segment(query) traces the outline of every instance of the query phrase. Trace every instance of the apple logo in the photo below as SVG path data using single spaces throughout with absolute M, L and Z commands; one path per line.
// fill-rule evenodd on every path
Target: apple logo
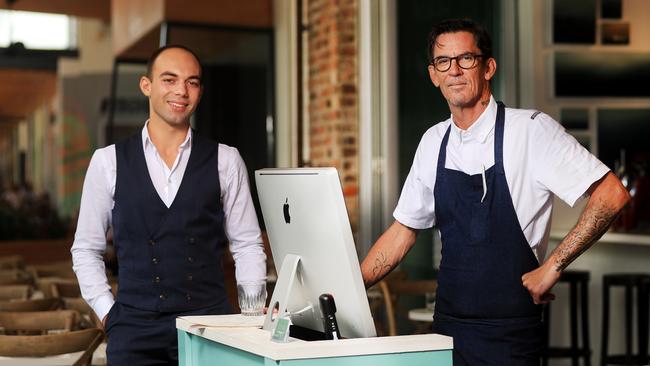
M 286 200 L 283 206 L 283 211 L 285 223 L 289 224 L 291 219 L 289 209 L 288 198 L 286 198 Z

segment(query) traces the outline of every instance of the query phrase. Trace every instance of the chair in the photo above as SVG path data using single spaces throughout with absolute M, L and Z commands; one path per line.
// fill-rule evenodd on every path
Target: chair
M 386 331 L 388 336 L 397 336 L 397 329 L 395 317 L 395 312 L 393 304 L 392 295 L 388 286 L 387 282 L 382 280 L 378 284 L 384 302 L 386 317 L 387 327 Z
M 647 352 L 647 339 L 645 333 L 647 322 L 648 307 L 647 296 L 643 296 L 644 288 L 644 283 L 650 279 L 650 275 L 643 273 L 623 273 L 621 274 L 607 274 L 603 276 L 603 307 L 601 361 L 602 366 L 612 363 L 622 365 L 635 365 L 644 364 L 648 357 Z M 625 290 L 625 305 L 623 311 L 625 318 L 624 328 L 625 334 L 625 353 L 613 355 L 608 353 L 608 348 L 610 333 L 609 327 L 610 307 L 610 289 L 613 287 L 623 287 Z M 639 353 L 635 354 L 633 351 L 633 331 L 634 327 L 633 316 L 635 305 L 638 312 L 637 323 L 639 323 L 637 340 Z M 633 300 L 633 293 L 636 288 L 637 292 L 637 301 L 636 305 Z M 641 323 L 645 321 L 645 326 Z
M 64 309 L 68 309 L 77 311 L 81 316 L 79 323 L 79 328 L 83 329 L 95 327 L 102 329 L 103 325 L 102 321 L 100 320 L 92 309 L 83 298 L 67 298 L 62 301 L 64 301 Z
M 14 312 L 6 311 L 0 312 L 0 326 L 6 330 L 21 331 L 49 331 L 53 330 L 62 331 L 60 330 L 69 331 L 76 329 L 77 320 L 79 316 L 78 312 L 74 310 L 58 310 L 54 311 L 42 311 Z
M 36 288 L 42 293 L 44 298 L 49 298 L 56 297 L 53 292 L 55 287 L 59 284 L 69 284 L 74 286 L 79 287 L 77 279 L 68 278 L 50 277 L 41 277 L 36 279 Z M 80 295 L 78 294 L 71 297 L 77 297 Z
M 95 328 L 80 330 L 74 330 L 78 313 L 72 310 L 64 310 L 60 311 L 19 313 L 0 313 L 0 325 L 7 329 L 48 332 L 55 330 L 64 332 L 51 334 L 35 335 L 0 335 L 0 356 L 11 357 L 39 357 L 52 356 L 76 352 L 83 352 L 74 363 L 74 366 L 91 365 L 92 357 L 94 352 L 104 339 L 104 334 L 102 330 Z
M 545 347 L 542 358 L 542 365 L 548 365 L 548 358 L 572 358 L 572 366 L 577 366 L 581 357 L 585 366 L 591 365 L 591 353 L 589 337 L 588 288 L 591 274 L 587 271 L 564 271 L 561 275 L 559 282 L 569 284 L 570 336 L 570 347 L 549 346 L 551 306 L 552 307 L 551 303 L 547 304 L 544 309 L 545 343 Z M 581 336 L 582 344 L 579 346 L 579 335 Z M 577 326 L 580 322 L 580 328 Z
M 26 267 L 26 270 L 32 274 L 34 278 L 53 278 L 72 279 L 76 279 L 76 276 L 72 268 L 72 262 L 68 261 L 53 263 L 50 264 L 32 265 Z
M 423 297 L 427 293 L 435 293 L 437 286 L 437 280 L 410 280 L 395 278 L 387 278 L 379 282 L 379 287 L 383 297 L 388 327 L 387 328 L 387 334 L 393 336 L 398 335 L 397 324 L 399 319 L 407 319 L 406 310 L 402 310 L 399 305 L 399 301 L 400 297 L 409 296 Z
M 12 255 L 10 256 L 4 256 L 0 257 L 0 270 L 11 269 L 23 269 L 25 265 L 23 257 L 19 255 Z
M 391 298 L 391 295 L 386 283 L 387 281 L 396 280 L 405 280 L 407 275 L 404 271 L 396 270 L 387 275 L 385 278 L 367 290 L 370 308 L 374 321 L 378 336 L 397 334 L 393 307 L 393 302 L 386 300 Z
M 31 296 L 32 292 L 32 287 L 28 285 L 5 285 L 0 287 L 0 301 L 11 300 L 27 300 Z
M 640 362 L 645 365 L 650 363 L 650 353 L 648 347 L 650 335 L 650 278 L 646 278 L 641 281 L 638 295 L 640 300 L 638 301 L 639 307 L 639 348 Z
M 43 311 L 59 309 L 63 302 L 57 298 L 48 298 L 44 299 L 39 299 L 16 301 L 0 301 L 0 312 L 20 312 Z
M 79 358 L 73 364 L 73 366 L 91 366 L 92 358 L 94 352 L 101 343 L 104 337 L 103 331 L 97 328 L 87 329 L 56 334 L 28 336 L 6 335 L 0 335 L 0 355 L 7 357 L 41 357 L 52 356 L 83 351 Z
M 5 269 L 0 271 L 0 285 L 30 285 L 33 283 L 33 279 L 30 273 L 20 269 Z
M 67 282 L 57 281 L 51 283 L 51 293 L 52 297 L 65 298 L 81 298 L 81 291 L 78 282 Z

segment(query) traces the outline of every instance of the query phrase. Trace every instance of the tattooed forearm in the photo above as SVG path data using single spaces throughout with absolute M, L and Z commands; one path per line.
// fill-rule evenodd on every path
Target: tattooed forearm
M 551 256 L 555 256 L 555 268 L 558 272 L 564 270 L 567 266 L 601 237 L 606 231 L 610 225 L 618 215 L 618 210 L 607 206 L 601 199 L 599 201 L 587 207 L 580 217 L 578 223 L 551 254 Z
M 386 256 L 383 252 L 379 252 L 375 258 L 374 262 L 373 271 L 373 281 L 377 281 L 391 270 L 391 266 L 388 264 L 388 260 Z

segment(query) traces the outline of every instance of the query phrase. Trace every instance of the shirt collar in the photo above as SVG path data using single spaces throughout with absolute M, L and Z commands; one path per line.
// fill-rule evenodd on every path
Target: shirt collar
M 497 108 L 496 102 L 492 96 L 490 96 L 489 104 L 476 121 L 466 130 L 460 129 L 453 121 L 453 116 L 450 117 L 452 133 L 458 142 L 470 139 L 474 139 L 480 143 L 484 143 L 490 135 L 494 128 L 496 116 Z
M 148 127 L 149 120 L 147 120 L 142 130 L 142 137 L 143 149 L 145 152 L 149 148 L 155 148 L 155 147 L 149 135 L 147 125 Z M 183 142 L 179 145 L 179 149 L 184 149 L 187 147 L 191 147 L 192 135 L 193 133 L 192 128 L 188 128 L 187 134 Z

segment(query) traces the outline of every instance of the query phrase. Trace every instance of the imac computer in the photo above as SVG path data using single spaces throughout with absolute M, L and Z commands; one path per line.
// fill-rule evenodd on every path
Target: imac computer
M 278 279 L 271 300 L 263 328 L 272 330 L 278 317 L 289 317 L 292 323 L 303 328 L 323 332 L 323 319 L 319 303 L 319 295 L 332 294 L 336 309 L 335 314 L 341 336 L 347 338 L 374 337 L 376 333 L 367 298 L 337 170 L 333 168 L 295 168 L 291 169 L 264 169 L 255 171 L 255 176 L 262 213 L 278 275 Z M 276 315 L 271 309 L 278 309 Z

